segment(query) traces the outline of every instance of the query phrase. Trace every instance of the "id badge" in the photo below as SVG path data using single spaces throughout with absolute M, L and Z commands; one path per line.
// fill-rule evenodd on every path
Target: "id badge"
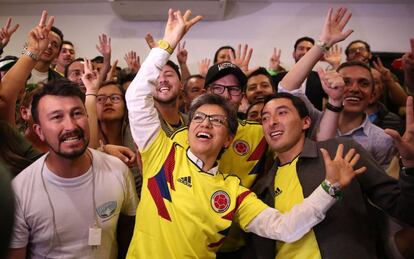
M 102 229 L 97 227 L 90 227 L 89 230 L 88 245 L 93 246 L 97 246 L 101 245 L 101 241 Z

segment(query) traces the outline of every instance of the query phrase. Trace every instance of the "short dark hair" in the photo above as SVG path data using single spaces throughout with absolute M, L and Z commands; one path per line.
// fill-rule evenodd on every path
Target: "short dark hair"
M 118 74 L 117 78 L 118 84 L 122 86 L 124 83 L 133 81 L 136 75 L 135 71 L 134 73 L 130 68 L 123 68 Z
M 222 97 L 218 95 L 206 93 L 194 99 L 189 109 L 189 124 L 192 121 L 195 111 L 200 107 L 206 104 L 219 106 L 223 109 L 226 114 L 228 126 L 228 131 L 231 136 L 235 136 L 237 132 L 238 124 L 238 119 L 236 111 L 231 104 Z
M 38 124 L 39 122 L 38 105 L 42 97 L 48 95 L 66 97 L 73 97 L 71 96 L 78 97 L 84 104 L 85 100 L 85 94 L 81 90 L 79 86 L 65 78 L 60 78 L 55 80 L 50 81 L 43 86 L 33 97 L 32 101 L 31 114 L 32 112 L 33 121 Z
M 296 109 L 300 117 L 301 118 L 310 117 L 309 111 L 306 106 L 305 102 L 299 97 L 293 95 L 289 93 L 283 92 L 279 92 L 281 93 L 277 93 L 270 95 L 266 96 L 264 102 L 264 107 L 269 102 L 274 99 L 290 99 L 293 105 Z
M 68 76 L 68 72 L 69 68 L 73 63 L 78 62 L 84 62 L 84 59 L 82 58 L 77 58 L 75 59 L 65 66 L 64 73 L 64 77 L 67 78 Z
M 189 80 L 193 79 L 194 78 L 200 79 L 204 80 L 205 79 L 202 75 L 198 74 L 193 74 L 195 75 L 190 75 L 185 81 L 183 85 L 183 89 L 184 93 L 186 91 Z M 203 87 L 204 89 L 204 84 Z
M 374 90 L 374 78 L 372 74 L 371 68 L 365 63 L 361 61 L 355 60 L 353 61 L 348 61 L 341 64 L 340 65 L 337 69 L 336 71 L 338 72 L 342 69 L 347 67 L 351 67 L 356 66 L 361 67 L 365 69 L 369 72 L 372 84 L 371 84 Z
M 245 115 L 246 113 L 246 117 L 247 116 L 251 109 L 256 105 L 260 104 L 264 104 L 264 101 L 257 101 L 253 103 L 248 107 L 248 109 L 246 111 Z
M 368 52 L 372 52 L 371 51 L 370 45 L 366 42 L 362 40 L 356 40 L 351 42 L 350 42 L 346 48 L 345 51 L 346 56 L 348 56 L 349 52 L 350 46 L 356 43 L 362 43 L 364 45 Z
M 59 52 L 61 48 L 64 40 L 64 36 L 61 30 L 54 26 L 52 26 L 51 31 L 55 33 L 60 37 L 61 41 L 61 43 L 59 47 Z
M 294 50 L 296 50 L 298 44 L 304 41 L 306 41 L 310 42 L 314 45 L 315 43 L 314 39 L 307 36 L 303 37 L 302 37 L 298 39 L 297 39 L 294 45 Z
M 223 46 L 218 49 L 215 53 L 213 62 L 214 64 L 217 63 L 218 55 L 221 50 L 226 49 L 230 49 L 232 51 L 233 55 L 235 55 L 235 51 L 233 47 L 226 45 L 227 46 Z
M 62 46 L 63 44 L 72 45 L 70 46 L 74 47 L 73 43 L 70 41 L 65 40 L 63 41 L 62 42 Z
M 272 77 L 269 73 L 266 68 L 262 67 L 260 67 L 254 71 L 247 77 L 247 81 L 252 77 L 259 75 L 263 75 L 267 77 L 272 87 L 274 92 L 276 92 L 276 89 L 273 78 Z M 245 90 L 247 90 L 248 85 L 247 84 Z
M 104 61 L 104 57 L 102 56 L 98 56 L 94 57 L 91 61 L 91 62 L 98 63 L 103 63 Z
M 179 68 L 179 66 L 177 64 L 170 60 L 168 60 L 166 64 L 167 65 L 171 67 L 175 71 L 178 76 L 180 81 L 181 81 L 181 74 Z

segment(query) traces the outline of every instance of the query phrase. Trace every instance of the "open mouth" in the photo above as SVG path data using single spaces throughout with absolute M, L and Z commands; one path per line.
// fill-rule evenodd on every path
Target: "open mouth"
M 72 132 L 64 134 L 60 137 L 60 141 L 64 143 L 68 143 L 68 144 L 77 142 L 82 140 L 84 135 L 82 131 L 78 130 Z
M 161 93 L 170 91 L 170 87 L 164 86 L 163 86 L 158 89 L 159 93 L 160 91 Z
M 357 103 L 361 101 L 361 98 L 359 97 L 353 96 L 349 96 L 343 99 L 347 102 L 353 103 Z
M 213 137 L 209 134 L 204 132 L 199 132 L 201 133 L 197 133 L 196 136 L 197 138 L 204 139 L 210 139 Z
M 282 135 L 283 133 L 283 131 L 277 130 L 279 131 L 274 131 L 269 134 L 271 136 L 269 137 L 276 138 Z

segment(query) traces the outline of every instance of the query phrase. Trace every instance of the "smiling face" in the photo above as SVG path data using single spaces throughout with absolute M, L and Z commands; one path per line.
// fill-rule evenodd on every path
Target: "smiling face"
M 58 57 L 57 60 L 57 64 L 63 68 L 66 66 L 75 59 L 75 51 L 73 46 L 69 44 L 63 44 Z
M 237 112 L 243 98 L 243 94 L 241 90 L 241 87 L 237 78 L 237 77 L 232 74 L 228 74 L 228 75 L 222 77 L 211 84 L 210 85 L 207 90 L 208 93 L 213 93 L 221 96 L 231 103 L 231 104 Z M 224 93 L 219 93 L 214 89 L 218 88 L 214 85 L 224 86 L 225 88 L 223 92 Z M 235 88 L 239 89 L 239 93 L 236 95 L 230 93 L 228 89 Z
M 296 62 L 297 62 L 313 47 L 313 43 L 309 41 L 305 40 L 304 40 L 297 44 L 297 45 L 295 49 L 294 50 L 292 55 L 295 61 Z
M 40 56 L 40 60 L 47 63 L 51 63 L 54 59 L 58 57 L 60 48 L 62 41 L 59 35 L 53 32 L 50 32 L 48 36 L 49 42 L 48 47 L 43 52 Z
M 284 98 L 276 98 L 266 103 L 262 112 L 262 123 L 265 136 L 267 142 L 272 149 L 277 152 L 282 163 L 288 162 L 301 152 L 305 137 L 305 132 L 310 126 L 310 119 L 308 116 L 301 118 L 297 110 L 290 99 Z
M 216 159 L 222 148 L 229 146 L 233 138 L 229 133 L 227 121 L 222 119 L 227 117 L 227 115 L 224 110 L 224 109 L 217 105 L 209 104 L 204 104 L 195 111 L 193 118 L 190 123 L 188 137 L 190 149 L 194 155 L 200 158 L 210 158 Z M 210 118 L 206 117 L 202 122 L 195 116 L 205 116 L 203 115 L 214 116 Z
M 176 102 L 180 93 L 182 89 L 182 84 L 177 74 L 173 68 L 169 65 L 165 65 L 162 70 L 158 78 L 158 82 L 156 86 L 152 91 L 152 95 L 155 101 L 159 103 L 165 103 L 167 104 Z
M 122 121 L 124 117 L 126 110 L 125 101 L 124 103 L 123 94 L 119 88 L 115 85 L 111 84 L 112 85 L 107 85 L 100 88 L 97 95 L 97 104 L 96 102 L 98 120 L 102 122 L 111 121 Z
M 69 97 L 46 95 L 40 99 L 37 108 L 39 116 L 39 123 L 33 125 L 36 133 L 42 141 L 45 141 L 49 148 L 51 155 L 53 155 L 67 159 L 74 159 L 82 155 L 85 151 L 89 142 L 89 128 L 85 106 L 80 98 L 72 96 Z
M 344 112 L 351 113 L 364 113 L 364 112 L 374 97 L 373 92 L 373 80 L 369 70 L 363 67 L 359 66 L 351 66 L 347 67 L 344 67 L 338 71 L 343 78 L 345 83 L 344 94 Z
M 264 101 L 264 98 L 268 95 L 272 94 L 274 92 L 271 83 L 270 84 L 269 79 L 266 75 L 258 74 L 260 75 L 253 76 L 248 79 L 247 84 L 246 93 L 246 97 L 249 103 L 251 104 L 260 101 Z

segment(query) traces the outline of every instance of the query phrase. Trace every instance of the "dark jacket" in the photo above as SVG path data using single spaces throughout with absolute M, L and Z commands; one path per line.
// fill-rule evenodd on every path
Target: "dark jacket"
M 322 222 L 313 228 L 322 258 L 376 258 L 375 235 L 375 230 L 367 208 L 367 198 L 375 204 L 385 210 L 389 214 L 409 224 L 414 225 L 414 175 L 402 172 L 399 182 L 385 173 L 381 168 L 361 146 L 352 140 L 343 138 L 336 138 L 322 142 L 314 142 L 307 139 L 302 152 L 297 163 L 297 174 L 303 190 L 304 198 L 308 197 L 312 192 L 325 178 L 325 171 L 324 162 L 319 148 L 323 147 L 334 157 L 337 147 L 341 143 L 345 145 L 344 154 L 351 148 L 355 148 L 361 157 L 355 168 L 367 166 L 366 172 L 355 179 L 344 191 L 344 199 L 338 202 L 327 212 L 326 217 Z M 267 174 L 262 175 L 253 186 L 252 190 L 269 206 L 274 206 L 274 182 L 277 166 L 277 161 L 275 165 Z M 246 250 L 254 254 L 249 254 L 248 258 L 275 258 L 275 241 L 250 234 L 248 240 L 248 246 Z
M 322 87 L 322 85 L 319 76 L 316 71 L 311 71 L 307 77 L 305 94 L 313 105 L 314 105 L 314 107 L 321 111 L 322 111 L 323 105 L 323 98 L 327 96 Z M 272 76 L 273 79 L 276 87 L 279 83 L 287 73 L 288 72 L 282 72 L 275 75 L 277 76 Z
M 401 119 L 398 115 L 394 113 L 389 111 L 387 107 L 382 103 L 378 101 L 377 106 L 378 108 L 377 117 L 373 122 L 372 120 L 373 124 L 374 124 L 383 129 L 387 129 L 387 128 L 396 130 L 397 131 L 401 134 L 403 133 L 404 129 L 404 125 Z

